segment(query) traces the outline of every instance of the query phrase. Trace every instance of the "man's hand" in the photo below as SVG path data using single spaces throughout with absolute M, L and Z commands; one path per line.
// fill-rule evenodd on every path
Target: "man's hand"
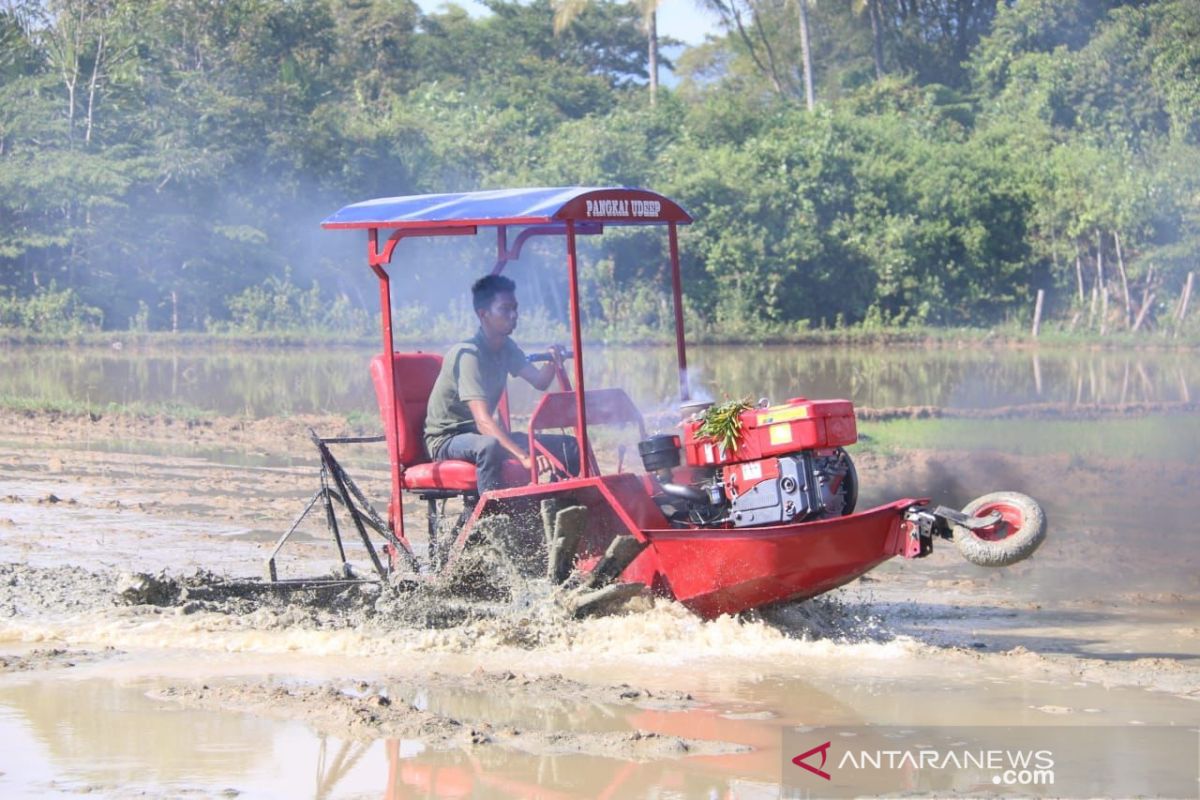
M 526 364 L 518 375 L 539 391 L 545 391 L 551 384 L 558 373 L 563 370 L 563 363 L 568 351 L 560 345 L 553 345 L 548 350 L 549 359 L 538 368 L 531 364 Z
M 551 471 L 552 467 L 550 462 L 544 455 L 540 454 L 533 456 L 525 454 L 518 459 L 524 469 L 531 470 L 536 462 L 538 474 Z

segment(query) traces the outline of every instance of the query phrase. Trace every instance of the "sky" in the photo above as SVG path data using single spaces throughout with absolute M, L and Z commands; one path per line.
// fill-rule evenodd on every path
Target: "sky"
M 708 33 L 717 33 L 716 17 L 709 12 L 699 8 L 695 0 L 662 0 L 658 13 L 658 28 L 660 36 L 668 36 L 690 44 L 700 44 Z M 473 16 L 489 13 L 486 8 L 473 0 L 454 0 L 453 4 L 461 6 Z M 419 6 L 428 13 L 450 4 L 443 0 L 417 0 Z

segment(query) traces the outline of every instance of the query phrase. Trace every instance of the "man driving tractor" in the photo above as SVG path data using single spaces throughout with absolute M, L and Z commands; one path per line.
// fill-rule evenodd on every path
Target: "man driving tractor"
M 550 360 L 538 368 L 528 362 L 522 349 L 510 338 L 519 317 L 514 281 L 499 275 L 487 275 L 472 285 L 473 306 L 481 326 L 471 339 L 454 344 L 446 354 L 429 399 L 424 434 L 427 451 L 434 461 L 461 460 L 476 464 L 479 493 L 503 487 L 502 463 L 509 459 L 517 461 L 528 471 L 533 467 L 535 455 L 527 452 L 521 441 L 529 442 L 527 434 L 506 431 L 493 416 L 506 386 L 508 375 L 519 376 L 541 392 L 548 388 L 563 363 L 563 349 L 557 346 L 550 348 Z M 573 474 L 578 473 L 579 447 L 572 436 L 536 433 L 536 440 Z

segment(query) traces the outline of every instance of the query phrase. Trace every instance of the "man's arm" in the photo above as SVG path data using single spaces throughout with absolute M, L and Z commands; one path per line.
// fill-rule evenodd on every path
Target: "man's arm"
M 527 362 L 517 374 L 539 391 L 545 391 L 554 379 L 557 370 L 563 363 L 562 348 L 556 345 L 549 348 L 551 359 L 538 368 Z
M 495 437 L 506 450 L 527 469 L 531 468 L 532 464 L 531 458 L 521 446 L 517 444 L 507 432 L 497 423 L 488 410 L 486 401 L 482 399 L 473 399 L 465 401 L 472 414 L 478 432 L 483 435 Z

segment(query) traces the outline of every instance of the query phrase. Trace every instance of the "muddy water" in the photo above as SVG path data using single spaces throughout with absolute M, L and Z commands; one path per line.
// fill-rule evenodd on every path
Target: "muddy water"
M 969 408 L 1036 402 L 1076 404 L 1189 401 L 1200 398 L 1200 357 L 1193 353 L 1159 352 L 969 350 L 902 348 L 799 348 L 772 346 L 700 346 L 688 350 L 694 388 L 713 397 L 766 396 L 779 401 L 793 396 L 846 397 L 865 407 L 932 405 Z M 309 348 L 302 351 L 258 350 L 213 353 L 191 349 L 165 353 L 89 348 L 80 350 L 0 348 L 0 374 L 5 375 L 4 393 L 55 403 L 86 401 L 98 406 L 135 403 L 188 406 L 218 413 L 258 417 L 282 414 L 375 412 L 367 368 L 372 351 Z M 597 348 L 587 350 L 585 367 L 589 385 L 622 387 L 644 410 L 670 404 L 677 391 L 674 348 Z M 443 346 L 411 347 L 439 352 Z M 530 399 L 518 390 L 517 403 Z M 540 344 L 526 342 L 531 352 Z
M 957 660 L 925 661 L 891 647 L 792 648 L 789 654 L 767 645 L 774 667 L 747 658 L 742 664 L 689 664 L 686 668 L 699 703 L 693 709 L 672 709 L 599 703 L 571 704 L 528 696 L 424 688 L 394 690 L 393 699 L 461 719 L 561 732 L 636 731 L 662 736 L 710 739 L 737 745 L 740 752 L 705 756 L 620 760 L 597 753 L 497 752 L 495 748 L 436 748 L 416 737 L 369 739 L 339 737 L 287 721 L 177 707 L 154 697 L 158 690 L 183 680 L 217 681 L 270 674 L 273 681 L 285 683 L 348 674 L 371 678 L 382 669 L 379 661 L 343 659 L 335 666 L 301 658 L 290 664 L 180 652 L 173 660 L 154 653 L 130 653 L 108 664 L 76 667 L 69 679 L 32 675 L 6 680 L 0 688 L 0 732 L 5 736 L 7 766 L 20 765 L 2 779 L 13 796 L 72 796 L 82 791 L 117 796 L 157 795 L 220 796 L 231 788 L 252 797 L 413 797 L 436 796 L 529 797 L 777 796 L 781 726 L 855 723 L 950 724 L 986 720 L 991 724 L 1185 724 L 1195 718 L 1168 697 L 1081 681 L 1061 682 Z M 630 678 L 650 687 L 665 682 L 662 670 L 644 666 L 626 670 Z M 802 658 L 816 664 L 800 678 L 777 665 Z M 577 660 L 599 655 L 583 651 Z M 398 669 L 383 668 L 394 679 Z
M 110 585 L 63 576 L 32 595 L 0 586 L 0 682 L 0 796 L 361 797 L 779 797 L 785 727 L 830 724 L 1196 725 L 1200 720 L 1200 545 L 1196 538 L 1198 421 L 1193 414 L 1089 422 L 1040 420 L 929 423 L 905 448 L 856 452 L 866 503 L 926 492 L 953 506 L 1002 484 L 1043 498 L 1051 520 L 1051 537 L 1033 560 L 1000 572 L 971 567 L 947 545 L 923 561 L 891 561 L 825 602 L 797 604 L 745 619 L 704 623 L 668 603 L 641 607 L 628 615 L 577 622 L 532 613 L 433 630 L 397 625 L 322 627 L 305 616 L 268 610 L 239 616 L 192 609 L 113 606 Z M 0 562 L 50 568 L 72 563 L 110 576 L 126 568 L 258 575 L 266 548 L 311 494 L 315 473 L 300 426 L 232 431 L 221 443 L 169 427 L 89 437 L 87 425 L 0 417 Z M 867 405 L 1005 405 L 1039 398 L 1029 354 L 906 354 L 895 363 L 879 354 L 825 354 L 834 380 L 846 380 L 847 362 L 888 388 L 851 390 Z M 1195 357 L 1091 354 L 1040 357 L 1042 398 L 1071 403 L 1189 399 L 1198 388 Z M 425 721 L 397 729 L 345 724 L 328 700 L 272 704 L 270 691 L 330 686 L 356 697 L 381 692 Z M 334 559 L 318 525 L 289 551 L 288 567 L 306 575 L 327 570 Z M 381 496 L 385 473 L 377 455 L 364 448 L 346 457 L 372 496 Z M 292 410 L 267 380 L 266 406 L 237 401 L 250 417 Z M 753 372 L 729 363 L 711 385 L 735 385 Z M 230 382 L 219 374 L 204 379 L 209 397 L 222 397 Z M 912 375 L 947 376 L 936 392 L 915 386 Z M 822 372 L 803 352 L 792 356 L 809 376 Z M 217 702 L 192 696 L 206 686 L 224 693 Z M 756 369 L 786 371 L 780 353 Z M 330 365 L 351 360 L 340 353 L 314 356 Z M 671 376 L 649 380 L 651 397 Z M 334 416 L 313 424 L 336 433 Z

